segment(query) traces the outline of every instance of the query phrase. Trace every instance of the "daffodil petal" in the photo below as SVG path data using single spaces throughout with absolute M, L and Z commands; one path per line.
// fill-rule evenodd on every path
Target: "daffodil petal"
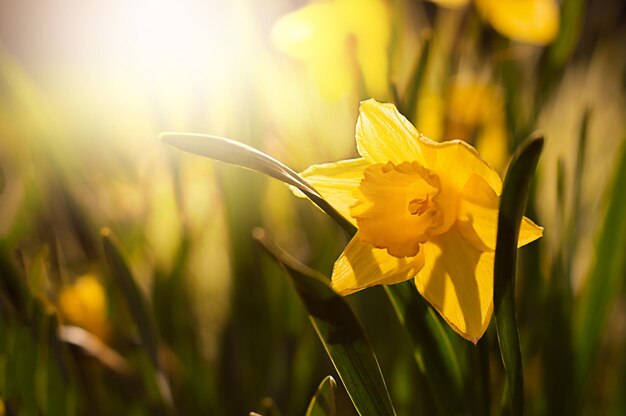
M 383 249 L 376 249 L 372 245 L 362 242 L 357 232 L 334 265 L 331 282 L 333 289 L 342 295 L 348 295 L 371 286 L 381 284 L 393 284 L 408 280 L 416 276 L 424 263 L 424 256 L 421 251 L 414 257 L 397 258 L 390 255 Z
M 559 11 L 558 2 L 554 0 L 476 0 L 476 5 L 483 16 L 498 32 L 512 39 L 528 43 L 544 45 L 551 42 L 556 38 L 559 28 Z
M 453 191 L 460 192 L 471 175 L 477 174 L 484 178 L 497 194 L 501 193 L 502 183 L 498 173 L 482 160 L 475 149 L 466 142 L 459 140 L 436 142 L 420 134 L 415 128 L 404 116 L 399 113 L 393 104 L 383 104 L 371 99 L 361 103 L 359 118 L 357 122 L 356 133 L 357 148 L 361 156 L 372 163 L 386 163 L 390 161 L 396 164 L 408 161 L 416 161 L 442 178 L 446 178 L 447 186 Z
M 494 251 L 496 246 L 499 198 L 495 192 L 480 175 L 473 175 L 466 184 L 460 196 L 457 212 L 457 227 L 461 235 L 476 248 L 483 251 Z M 518 247 L 523 246 L 541 237 L 543 233 L 543 228 L 536 225 L 529 219 L 524 217 L 521 224 L 518 242 Z
M 538 239 L 543 236 L 543 227 L 539 226 L 527 217 L 523 217 L 520 228 L 520 233 L 518 239 L 518 247 L 521 247 L 534 241 Z
M 467 182 L 458 200 L 457 219 L 456 225 L 461 235 L 476 248 L 482 251 L 495 251 L 498 216 L 499 198 L 490 186 L 479 175 L 473 175 Z
M 391 162 L 398 164 L 415 161 L 424 164 L 428 155 L 423 153 L 429 149 L 423 149 L 418 140 L 420 134 L 414 126 L 402 115 L 398 111 L 393 104 L 383 104 L 371 99 L 361 103 L 359 116 L 356 128 L 356 140 L 358 153 L 371 163 L 384 163 Z
M 434 237 L 422 246 L 425 260 L 425 264 L 415 279 L 417 289 L 443 317 L 455 331 L 465 338 L 475 343 L 482 337 L 489 323 L 493 308 L 493 277 L 494 253 L 482 251 L 469 244 L 456 228 L 452 227 L 448 232 Z
M 479 155 L 475 148 L 464 141 L 460 140 L 453 140 L 441 142 L 435 142 L 423 136 L 420 139 L 424 147 L 429 147 L 435 156 L 424 166 L 446 180 L 448 186 L 460 193 L 472 175 L 476 174 L 483 178 L 495 192 L 499 195 L 502 189 L 502 182 L 497 172 L 486 163 Z
M 357 202 L 357 190 L 364 175 L 364 170 L 369 164 L 365 159 L 362 158 L 350 159 L 332 163 L 313 165 L 299 174 L 309 183 L 342 215 L 356 226 L 356 220 L 350 216 L 350 207 Z M 290 187 L 295 195 L 302 198 L 307 198 L 304 194 L 295 187 Z

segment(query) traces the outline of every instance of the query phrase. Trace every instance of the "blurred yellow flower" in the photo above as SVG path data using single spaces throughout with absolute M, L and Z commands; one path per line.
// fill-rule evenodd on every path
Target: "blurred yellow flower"
M 554 0 L 475 0 L 475 5 L 481 15 L 492 27 L 503 35 L 515 40 L 527 43 L 543 45 L 552 42 L 558 34 L 560 17 L 558 2 Z M 456 8 L 466 6 L 470 0 L 429 0 L 444 7 L 451 7 Z
M 470 0 L 429 0 L 432 2 L 437 4 L 442 7 L 451 8 L 461 8 L 466 6 L 469 4 Z
M 107 319 L 107 301 L 105 291 L 98 279 L 91 275 L 85 275 L 78 278 L 73 284 L 62 289 L 58 299 L 58 303 L 59 311 L 63 320 L 70 324 L 82 327 L 102 339 L 106 339 L 108 335 L 109 329 Z
M 474 148 L 460 140 L 437 143 L 422 135 L 390 104 L 380 104 L 374 100 L 362 101 L 356 129 L 356 143 L 360 158 L 308 167 L 302 174 L 337 210 L 357 227 L 358 231 L 334 265 L 331 285 L 340 294 L 347 295 L 376 284 L 392 284 L 414 278 L 418 291 L 435 307 L 454 330 L 475 344 L 488 327 L 493 307 L 493 268 L 499 200 L 502 186 L 500 178 L 478 155 Z M 542 228 L 524 217 L 519 236 L 520 247 L 542 236 Z
M 446 99 L 438 95 L 428 93 L 420 98 L 417 115 L 420 130 L 424 132 L 431 138 L 437 141 L 445 139 L 462 139 L 474 145 L 484 161 L 499 172 L 503 171 L 508 161 L 509 153 L 509 137 L 506 124 L 504 93 L 499 86 L 478 77 L 473 74 L 464 73 L 453 79 Z
M 329 99 L 337 99 L 354 90 L 357 85 L 359 71 L 368 94 L 382 99 L 388 96 L 388 62 L 387 49 L 390 37 L 390 17 L 388 8 L 383 0 L 334 0 L 315 2 L 283 17 L 273 26 L 272 37 L 277 47 L 286 54 L 304 62 L 309 66 L 323 95 Z
M 508 146 L 509 138 L 507 134 L 504 97 L 503 91 L 496 85 L 477 79 L 471 76 L 457 78 L 451 89 L 447 106 L 446 116 L 445 137 L 452 139 L 458 138 L 473 139 L 474 144 L 482 158 L 497 171 L 502 172 L 509 157 Z

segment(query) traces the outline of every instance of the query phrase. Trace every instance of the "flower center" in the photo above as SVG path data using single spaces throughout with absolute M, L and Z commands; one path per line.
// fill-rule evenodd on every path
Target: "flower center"
M 429 208 L 430 194 L 426 194 L 426 198 L 416 198 L 410 201 L 409 200 L 408 209 L 411 215 L 418 215 L 420 216 L 426 212 Z
M 377 247 L 386 249 L 389 254 L 396 257 L 408 257 L 417 255 L 420 244 L 425 242 L 432 231 L 441 226 L 443 219 L 443 213 L 435 199 L 440 190 L 439 178 L 416 162 L 406 162 L 396 165 L 390 162 L 386 164 L 374 164 L 367 167 L 357 193 L 357 203 L 351 207 L 351 215 L 356 219 L 361 240 Z

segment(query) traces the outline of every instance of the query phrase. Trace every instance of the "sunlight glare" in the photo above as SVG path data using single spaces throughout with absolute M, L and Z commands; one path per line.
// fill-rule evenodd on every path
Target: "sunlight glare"
M 119 34 L 125 42 L 125 57 L 131 61 L 138 70 L 148 73 L 155 72 L 170 74 L 176 73 L 194 78 L 201 77 L 210 81 L 223 80 L 239 42 L 236 32 L 229 29 L 225 8 L 214 3 L 210 6 L 190 1 L 160 1 L 140 1 L 123 3 L 119 15 Z

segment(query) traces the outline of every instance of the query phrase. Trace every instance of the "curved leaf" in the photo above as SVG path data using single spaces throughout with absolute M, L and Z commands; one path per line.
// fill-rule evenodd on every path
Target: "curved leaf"
M 337 387 L 335 381 L 332 376 L 327 376 L 320 384 L 316 393 L 309 405 L 306 412 L 306 416 L 335 416 L 336 412 L 335 392 Z
M 233 140 L 211 135 L 166 132 L 159 135 L 162 140 L 171 145 L 191 153 L 228 163 L 242 167 L 262 173 L 298 188 L 319 207 L 345 229 L 354 230 L 353 226 L 340 214 L 309 184 L 296 172 L 276 159 L 252 147 Z
M 283 265 L 291 278 L 297 292 L 308 311 L 311 322 L 346 389 L 358 413 L 362 415 L 396 415 L 376 357 L 365 333 L 354 313 L 345 300 L 330 287 L 327 278 L 297 261 L 277 246 L 264 230 L 256 228 L 252 234 L 273 257 Z
M 520 227 L 526 204 L 530 182 L 543 147 L 543 137 L 537 135 L 524 143 L 513 157 L 505 178 L 500 204 L 494 270 L 494 299 L 496 327 L 502 360 L 506 371 L 512 412 L 515 416 L 523 413 L 523 370 L 515 306 L 515 291 L 517 248 Z

